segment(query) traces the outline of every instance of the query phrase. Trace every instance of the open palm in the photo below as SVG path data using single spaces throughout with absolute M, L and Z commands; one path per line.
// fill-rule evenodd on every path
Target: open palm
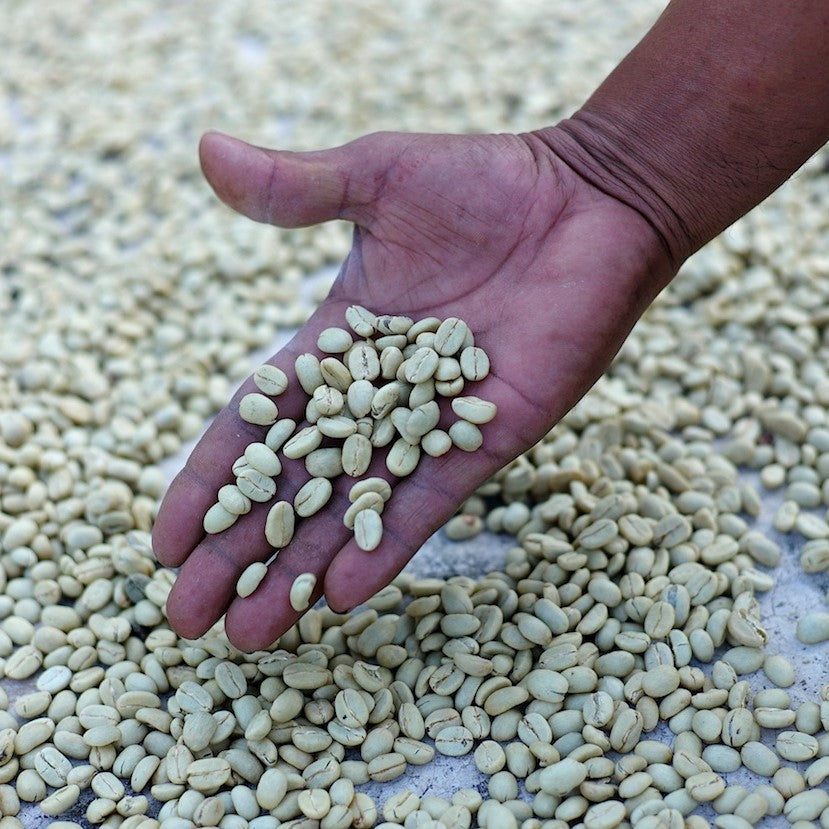
M 350 609 L 390 582 L 422 544 L 484 480 L 540 439 L 583 395 L 609 363 L 635 321 L 673 273 L 654 231 L 638 213 L 583 181 L 535 135 L 447 136 L 390 133 L 371 135 L 334 150 L 300 154 L 262 150 L 214 133 L 202 139 L 201 158 L 206 177 L 222 199 L 251 218 L 293 228 L 340 217 L 355 223 L 354 244 L 329 295 L 290 343 L 270 360 L 294 381 L 278 401 L 281 416 L 302 422 L 306 399 L 292 371 L 296 355 L 316 351 L 316 336 L 327 326 L 343 326 L 346 307 L 358 303 L 377 313 L 464 318 L 491 359 L 492 373 L 468 391 L 497 403 L 498 416 L 483 428 L 484 446 L 472 455 L 456 449 L 439 458 L 423 456 L 413 475 L 395 483 L 378 450 L 368 472 L 391 479 L 395 490 L 383 514 L 384 534 L 379 548 L 370 553 L 359 550 L 342 521 L 352 480 L 342 475 L 326 508 L 300 523 L 292 542 L 280 552 L 259 589 L 245 600 L 235 596 L 235 582 L 245 567 L 272 555 L 263 530 L 268 504 L 257 504 L 228 531 L 205 537 L 201 519 L 221 486 L 232 481 L 231 464 L 264 430 L 240 420 L 237 399 L 255 388 L 249 379 L 203 437 L 165 497 L 154 530 L 154 547 L 160 562 L 183 567 L 168 601 L 169 621 L 186 637 L 198 636 L 225 612 L 228 637 L 246 651 L 267 646 L 299 618 L 287 599 L 292 580 L 301 572 L 317 573 L 317 589 L 336 610 Z M 309 476 L 302 462 L 285 460 L 277 484 L 277 498 L 290 500 Z

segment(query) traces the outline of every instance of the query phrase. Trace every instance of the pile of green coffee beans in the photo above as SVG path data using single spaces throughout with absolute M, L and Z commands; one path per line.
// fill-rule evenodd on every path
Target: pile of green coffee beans
M 154 561 L 148 537 L 166 479 L 158 465 L 195 437 L 251 368 L 251 355 L 308 318 L 307 276 L 347 255 L 352 238 L 345 224 L 283 231 L 235 216 L 220 205 L 199 174 L 195 147 L 202 131 L 216 126 L 260 144 L 319 150 L 376 129 L 518 132 L 553 123 L 577 108 L 663 11 L 664 2 L 550 4 L 425 3 L 332 2 L 256 4 L 233 0 L 198 5 L 141 0 L 95 5 L 41 0 L 5 5 L 0 48 L 0 355 L 0 829 L 47 824 L 155 829 L 372 826 L 443 827 L 666 827 L 827 826 L 828 689 L 820 684 L 827 623 L 821 600 L 829 567 L 829 260 L 829 179 L 825 149 L 762 205 L 693 257 L 634 329 L 604 378 L 548 436 L 472 496 L 445 530 L 475 552 L 483 529 L 514 539 L 504 562 L 473 576 L 401 577 L 348 618 L 314 607 L 269 651 L 243 655 L 229 644 L 220 625 L 198 640 L 182 640 L 168 626 L 164 607 L 174 576 Z M 486 775 L 476 788 L 427 794 L 405 772 L 439 752 L 465 757 Z M 780 562 L 789 569 L 798 558 L 810 578 L 773 607 L 811 649 L 805 658 L 767 633 L 765 602 Z M 759 497 L 736 468 L 749 471 L 778 504 L 772 525 L 785 539 L 782 552 L 766 531 Z M 324 495 L 324 484 L 307 492 L 298 519 Z
M 523 827 L 703 826 L 694 810 L 709 803 L 721 827 L 751 827 L 767 815 L 817 820 L 829 804 L 821 785 L 829 771 L 829 701 L 791 705 L 792 666 L 782 654 L 769 653 L 753 593 L 770 588 L 772 579 L 756 565 L 774 564 L 781 552 L 739 516 L 758 509 L 756 497 L 721 454 L 685 447 L 637 409 L 609 411 L 613 388 L 594 392 L 593 420 L 582 405 L 529 453 L 498 474 L 466 506 L 472 516 L 495 493 L 522 492 L 483 516 L 494 528 L 517 536 L 502 573 L 434 580 L 403 574 L 351 616 L 311 608 L 270 650 L 245 655 L 228 644 L 220 624 L 199 640 L 183 641 L 162 624 L 139 638 L 129 623 L 147 603 L 161 611 L 171 582 L 168 571 L 154 569 L 145 538 L 132 531 L 117 549 L 114 584 L 139 603 L 115 614 L 94 603 L 90 614 L 65 606 L 45 608 L 32 645 L 20 645 L 6 661 L 6 676 L 21 679 L 39 671 L 35 691 L 16 700 L 15 712 L 28 720 L 19 729 L 10 715 L 5 729 L 5 802 L 38 802 L 47 813 L 62 815 L 82 801 L 86 820 L 101 825 L 143 826 L 152 801 L 161 801 L 160 826 L 336 827 L 385 825 Z M 395 781 L 436 754 L 471 757 L 489 782 L 485 793 L 463 789 L 448 799 L 398 790 L 380 807 L 358 789 L 366 783 Z M 766 780 L 750 792 L 727 784 L 727 774 L 742 766 Z M 28 635 L 25 619 L 4 621 L 4 634 L 19 640 Z M 754 693 L 744 677 L 759 669 L 774 687 Z M 662 724 L 674 735 L 672 744 L 646 736 Z M 771 748 L 761 738 L 776 732 Z

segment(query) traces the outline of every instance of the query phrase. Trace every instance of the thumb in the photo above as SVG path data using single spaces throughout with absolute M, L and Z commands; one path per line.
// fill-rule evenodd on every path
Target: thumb
M 373 171 L 379 169 L 380 160 L 377 152 L 366 152 L 366 139 L 328 150 L 302 153 L 271 150 L 255 146 L 217 132 L 209 132 L 202 137 L 199 147 L 200 162 L 205 176 L 217 195 L 229 206 L 255 220 L 285 227 L 301 227 L 339 218 L 359 223 L 361 218 L 366 216 L 375 192 Z

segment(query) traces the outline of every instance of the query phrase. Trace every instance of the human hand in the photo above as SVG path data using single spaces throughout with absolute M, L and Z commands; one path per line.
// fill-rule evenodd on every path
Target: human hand
M 639 315 L 676 271 L 655 232 L 639 213 L 578 177 L 537 134 L 462 136 L 385 133 L 367 136 L 336 149 L 309 153 L 278 152 L 254 147 L 219 134 L 206 134 L 199 150 L 207 179 L 224 202 L 256 220 L 293 228 L 338 218 L 355 223 L 353 246 L 327 298 L 287 346 L 270 359 L 292 379 L 288 390 L 276 400 L 281 414 L 302 424 L 307 397 L 295 380 L 294 361 L 301 352 L 315 352 L 318 333 L 326 327 L 343 326 L 346 307 L 357 303 L 377 313 L 463 318 L 491 359 L 491 375 L 466 389 L 498 405 L 497 418 L 482 427 L 484 445 L 471 455 L 454 448 L 441 458 L 423 456 L 414 474 L 395 483 L 378 451 L 367 473 L 391 479 L 394 490 L 383 514 L 384 536 L 376 551 L 362 552 L 341 522 L 353 480 L 344 475 L 334 482 L 334 495 L 322 511 L 299 522 L 293 541 L 279 553 L 258 590 L 243 600 L 234 594 L 237 577 L 252 561 L 266 561 L 273 552 L 263 535 L 268 504 L 257 504 L 224 533 L 205 537 L 201 522 L 221 486 L 232 481 L 231 464 L 251 441 L 263 439 L 264 429 L 240 420 L 238 399 L 255 388 L 249 378 L 207 431 L 163 500 L 153 533 L 154 550 L 161 563 L 182 568 L 166 605 L 170 622 L 184 637 L 198 637 L 226 611 L 225 626 L 230 640 L 244 651 L 267 647 L 302 615 L 291 608 L 287 596 L 296 574 L 310 571 L 318 576 L 314 602 L 323 591 L 333 610 L 351 609 L 391 581 L 431 533 L 440 527 L 481 483 L 540 439 L 576 403 L 608 365 Z M 301 461 L 284 460 L 276 498 L 290 500 L 309 476 Z

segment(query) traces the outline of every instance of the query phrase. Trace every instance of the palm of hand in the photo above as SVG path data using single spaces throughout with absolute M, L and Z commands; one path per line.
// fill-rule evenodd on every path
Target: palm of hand
M 358 550 L 341 520 L 351 479 L 335 482 L 335 495 L 323 511 L 300 523 L 292 543 L 279 553 L 260 589 L 245 600 L 234 597 L 238 575 L 250 562 L 267 559 L 271 551 L 262 534 L 268 505 L 258 505 L 227 532 L 204 538 L 200 522 L 220 486 L 230 481 L 230 464 L 261 431 L 240 421 L 235 401 L 250 389 L 250 380 L 207 432 L 164 500 L 153 536 L 157 555 L 164 564 L 184 564 L 167 606 L 171 622 L 183 635 L 198 636 L 227 609 L 225 626 L 232 642 L 245 649 L 265 647 L 299 617 L 286 601 L 292 580 L 300 572 L 315 572 L 332 608 L 351 608 L 390 581 L 422 544 L 484 480 L 533 444 L 582 396 L 610 361 L 629 329 L 667 278 L 653 231 L 637 213 L 584 183 L 532 136 L 418 136 L 391 134 L 370 136 L 327 154 L 272 155 L 250 148 L 229 157 L 227 139 L 211 137 L 202 149 L 206 175 L 225 201 L 255 218 L 289 226 L 339 217 L 356 222 L 354 245 L 330 294 L 300 332 L 272 361 L 291 375 L 295 356 L 315 349 L 316 336 L 325 327 L 344 324 L 344 310 L 355 302 L 379 313 L 464 318 L 490 356 L 492 374 L 468 390 L 498 404 L 498 417 L 484 428 L 484 446 L 472 455 L 454 449 L 439 459 L 424 456 L 414 474 L 398 483 L 383 515 L 385 530 L 382 545 L 371 554 Z M 277 498 L 289 500 L 308 477 L 301 462 L 286 461 L 278 483 Z M 301 422 L 306 399 L 296 385 L 278 400 L 281 414 Z M 333 155 L 337 174 L 310 178 L 303 165 L 329 165 Z M 381 458 L 375 456 L 368 473 L 388 476 Z

